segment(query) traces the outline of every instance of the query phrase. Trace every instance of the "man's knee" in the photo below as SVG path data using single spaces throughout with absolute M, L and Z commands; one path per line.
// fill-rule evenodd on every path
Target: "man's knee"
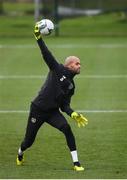
M 63 124 L 60 129 L 60 131 L 61 131 L 65 134 L 71 132 L 71 128 L 69 124 Z

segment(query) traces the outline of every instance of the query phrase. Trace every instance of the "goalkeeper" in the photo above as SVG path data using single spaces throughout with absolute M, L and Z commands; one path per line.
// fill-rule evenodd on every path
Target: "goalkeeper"
M 85 169 L 81 165 L 79 161 L 76 147 L 75 138 L 72 131 L 70 126 L 60 110 L 66 113 L 73 119 L 76 121 L 79 127 L 87 125 L 88 121 L 83 115 L 76 112 L 70 107 L 71 96 L 74 94 L 75 86 L 73 79 L 76 75 L 80 73 L 80 59 L 74 56 L 70 56 L 65 59 L 64 65 L 58 63 L 51 53 L 48 49 L 41 37 L 38 27 L 36 23 L 34 31 L 34 35 L 37 41 L 39 47 L 41 51 L 43 58 L 49 69 L 49 73 L 45 82 L 38 94 L 36 98 L 32 101 L 30 109 L 26 131 L 24 139 L 21 144 L 18 150 L 17 160 L 16 158 L 17 165 L 22 165 L 24 158 L 24 151 L 32 145 L 39 129 L 43 125 L 44 121 L 62 132 L 65 136 L 67 144 L 68 145 L 74 166 L 74 171 L 82 171 Z

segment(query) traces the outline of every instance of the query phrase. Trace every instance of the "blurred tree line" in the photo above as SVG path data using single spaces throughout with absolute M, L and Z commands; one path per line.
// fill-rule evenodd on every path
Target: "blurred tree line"
M 122 16 L 123 18 L 127 18 L 127 0 L 93 0 L 57 0 L 58 5 L 61 6 L 73 8 L 82 9 L 101 9 L 105 12 L 111 11 L 118 12 L 122 12 Z M 42 15 L 48 16 L 50 13 L 50 15 L 54 13 L 54 6 L 55 0 L 39 0 L 40 2 L 40 12 L 44 14 Z M 0 14 L 3 14 L 4 12 L 4 3 L 11 3 L 9 4 L 18 3 L 16 4 L 25 3 L 29 3 L 34 4 L 35 0 L 4 0 L 0 0 Z M 33 11 L 34 13 L 34 9 L 33 7 Z
M 3 0 L 1 0 L 0 3 L 0 14 L 4 13 L 3 12 Z

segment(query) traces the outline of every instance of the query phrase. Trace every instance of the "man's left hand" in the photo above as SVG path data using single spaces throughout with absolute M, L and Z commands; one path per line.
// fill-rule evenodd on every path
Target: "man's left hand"
M 88 124 L 88 120 L 81 114 L 76 112 L 73 112 L 71 115 L 72 118 L 77 121 L 78 125 L 78 127 L 84 126 L 83 127 Z

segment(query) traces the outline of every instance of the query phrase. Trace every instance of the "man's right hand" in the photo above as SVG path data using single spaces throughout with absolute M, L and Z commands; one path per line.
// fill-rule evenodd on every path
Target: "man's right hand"
M 34 29 L 34 35 L 36 39 L 37 40 L 41 38 L 41 34 L 38 27 L 38 24 L 36 22 Z

